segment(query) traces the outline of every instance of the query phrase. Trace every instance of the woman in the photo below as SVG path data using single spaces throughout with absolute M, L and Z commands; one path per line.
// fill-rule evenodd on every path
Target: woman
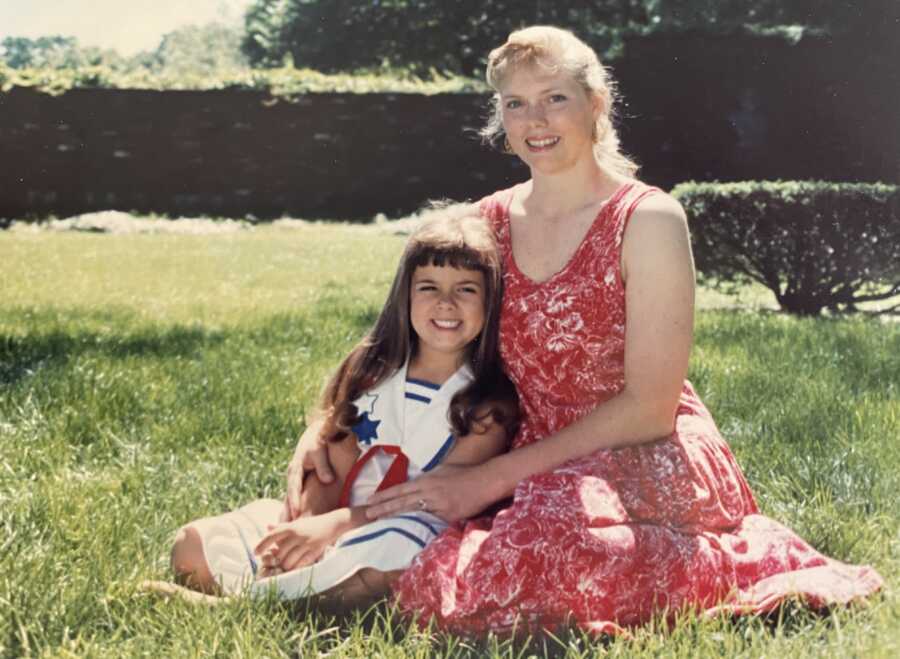
M 482 211 L 493 224 L 505 261 L 501 348 L 504 364 L 519 393 L 524 419 L 511 451 L 481 465 L 436 473 L 376 494 L 367 513 L 374 518 L 416 508 L 427 509 L 451 522 L 470 517 L 511 495 L 513 501 L 496 515 L 447 532 L 432 543 L 393 585 L 400 607 L 457 632 L 552 628 L 571 621 L 591 630 L 613 632 L 648 620 L 655 611 L 693 607 L 702 610 L 760 611 L 772 608 L 787 595 L 800 593 L 815 606 L 866 596 L 879 589 L 882 579 L 870 568 L 845 565 L 822 556 L 784 526 L 761 516 L 743 475 L 704 406 L 685 379 L 692 338 L 694 278 L 685 214 L 674 199 L 633 179 L 636 167 L 620 153 L 611 117 L 613 92 L 594 51 L 569 33 L 549 26 L 519 30 L 490 55 L 487 78 L 497 93 L 494 117 L 485 132 L 530 166 L 531 180 L 482 200 Z M 313 435 L 301 440 L 293 465 L 294 480 L 313 467 L 327 480 L 327 465 Z

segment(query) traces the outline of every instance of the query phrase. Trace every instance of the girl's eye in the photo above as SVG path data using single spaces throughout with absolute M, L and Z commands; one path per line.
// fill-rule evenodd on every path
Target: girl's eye
M 435 286 L 430 284 L 422 284 L 418 286 L 417 285 L 416 290 L 422 292 L 428 291 L 435 290 Z
M 562 94 L 552 94 L 549 99 L 551 103 L 558 103 L 567 100 L 566 96 Z
M 469 294 L 473 294 L 477 293 L 477 290 L 473 287 L 462 287 L 460 290 L 461 292 Z
M 506 108 L 511 110 L 519 108 L 521 105 L 521 101 L 513 99 L 514 100 L 508 100 L 505 105 Z

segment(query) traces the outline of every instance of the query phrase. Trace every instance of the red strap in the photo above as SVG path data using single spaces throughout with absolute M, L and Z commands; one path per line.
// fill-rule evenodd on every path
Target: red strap
M 373 445 L 353 465 L 345 480 L 339 501 L 339 507 L 349 507 L 350 501 L 351 489 L 363 466 L 375 455 L 380 451 L 395 456 L 385 476 L 377 487 L 376 492 L 404 482 L 408 479 L 408 471 L 409 459 L 402 451 L 399 446 L 391 445 Z

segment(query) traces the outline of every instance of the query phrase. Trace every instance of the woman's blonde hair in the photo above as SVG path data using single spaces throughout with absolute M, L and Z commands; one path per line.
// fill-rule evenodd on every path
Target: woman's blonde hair
M 617 99 L 615 83 L 593 50 L 569 31 L 550 26 L 531 26 L 511 33 L 505 44 L 491 51 L 489 55 L 486 76 L 487 83 L 495 90 L 492 112 L 487 124 L 480 132 L 484 141 L 498 147 L 502 145 L 506 137 L 502 122 L 502 106 L 499 89 L 510 72 L 524 65 L 536 65 L 553 70 L 561 69 L 573 77 L 589 96 L 598 96 L 602 103 L 602 111 L 596 122 L 594 154 L 599 164 L 612 172 L 633 178 L 639 166 L 621 151 L 619 139 L 614 123 L 613 105 Z

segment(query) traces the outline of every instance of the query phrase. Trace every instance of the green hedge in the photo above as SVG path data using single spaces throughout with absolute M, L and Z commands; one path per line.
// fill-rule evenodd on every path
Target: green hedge
M 733 183 L 705 183 L 689 182 L 678 185 L 672 192 L 685 208 L 691 225 L 692 241 L 697 267 L 703 277 L 723 282 L 758 281 L 773 291 L 782 309 L 800 315 L 815 315 L 826 309 L 836 312 L 853 312 L 861 302 L 884 300 L 900 294 L 900 198 L 898 186 L 880 183 L 842 183 L 815 181 L 748 181 Z M 881 311 L 895 311 L 896 306 Z
M 344 93 L 406 93 L 421 94 L 487 92 L 486 84 L 478 80 L 432 71 L 424 78 L 402 69 L 377 69 L 347 73 L 326 74 L 309 69 L 297 69 L 290 65 L 278 68 L 266 69 L 237 68 L 221 70 L 212 75 L 204 72 L 195 74 L 170 74 L 143 69 L 120 70 L 107 66 L 89 66 L 54 69 L 50 68 L 16 69 L 0 64 L 0 93 L 19 87 L 27 87 L 50 94 L 58 95 L 75 88 L 102 88 L 164 90 L 192 90 L 243 89 L 269 92 L 273 96 L 290 97 L 308 93 L 339 92 Z

